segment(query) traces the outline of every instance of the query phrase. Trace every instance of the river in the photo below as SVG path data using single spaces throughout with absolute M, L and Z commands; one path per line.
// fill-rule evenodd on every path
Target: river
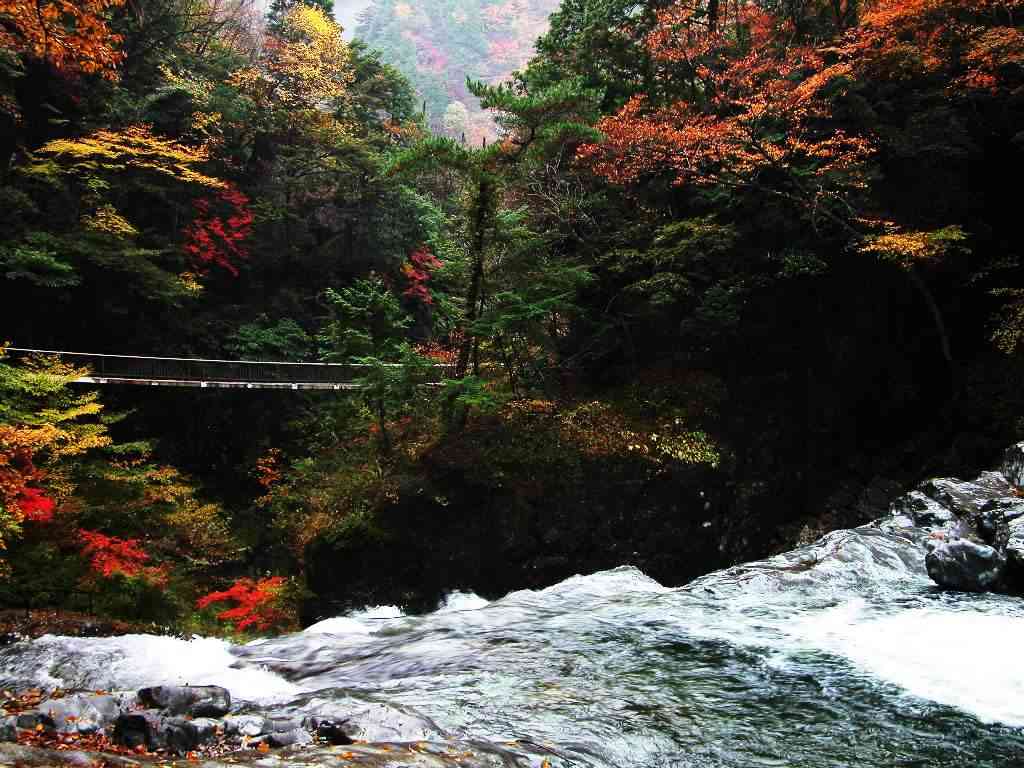
M 424 719 L 395 723 L 397 739 L 431 738 L 433 728 L 452 737 L 529 744 L 548 755 L 551 766 L 695 766 L 808 766 L 1024 766 L 1024 602 L 1010 597 L 942 592 L 931 583 L 923 568 L 923 532 L 887 524 L 831 533 L 816 544 L 767 560 L 710 574 L 682 588 L 667 589 L 629 566 L 574 578 L 540 591 L 518 591 L 491 602 L 470 594 L 453 593 L 435 613 L 411 617 L 385 606 L 322 621 L 300 633 L 238 646 L 214 639 L 185 640 L 141 635 L 102 639 L 45 638 L 0 650 L 0 679 L 4 684 L 123 689 L 162 683 L 218 683 L 259 711 L 303 712 L 360 702 L 385 702 Z

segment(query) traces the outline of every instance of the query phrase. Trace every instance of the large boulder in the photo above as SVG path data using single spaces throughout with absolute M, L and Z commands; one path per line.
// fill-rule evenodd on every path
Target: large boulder
M 215 740 L 219 734 L 220 722 L 209 718 L 191 718 L 180 716 L 165 717 L 155 709 L 122 714 L 115 723 L 113 731 L 113 739 L 116 743 L 132 748 L 143 746 L 150 750 L 165 749 L 178 754 L 187 754 L 201 745 Z
M 890 505 L 891 517 L 883 525 L 889 530 L 900 530 L 912 527 L 931 535 L 926 556 L 926 568 L 933 581 L 947 588 L 972 592 L 993 591 L 1024 595 L 1024 489 L 1024 441 L 1008 449 L 999 470 L 983 472 L 971 482 L 948 477 L 928 479 L 914 490 L 899 497 Z
M 104 729 L 113 724 L 121 714 L 134 708 L 138 704 L 134 694 L 124 693 L 105 694 L 77 693 L 62 698 L 50 699 L 41 703 L 37 710 L 52 719 L 55 729 L 61 733 L 72 733 L 91 734 Z
M 959 591 L 980 592 L 991 591 L 1002 586 L 1006 562 L 1005 556 L 993 547 L 964 539 L 954 539 L 937 544 L 926 556 L 925 563 L 929 576 L 939 585 Z
M 222 717 L 229 712 L 231 705 L 231 697 L 228 690 L 220 686 L 158 686 L 140 689 L 138 693 L 140 701 L 148 708 L 157 709 L 168 715 L 188 715 L 194 717 Z

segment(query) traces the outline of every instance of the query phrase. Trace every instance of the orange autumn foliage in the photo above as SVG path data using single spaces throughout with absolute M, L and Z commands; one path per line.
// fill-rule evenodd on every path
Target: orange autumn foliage
M 792 32 L 787 24 L 753 5 L 741 9 L 736 29 L 719 28 L 712 33 L 690 7 L 679 5 L 660 14 L 658 26 L 645 41 L 656 62 L 685 70 L 692 81 L 692 96 L 660 106 L 644 95 L 634 97 L 615 115 L 601 121 L 598 127 L 607 137 L 603 143 L 582 146 L 578 154 L 599 173 L 615 183 L 629 184 L 650 173 L 668 173 L 676 184 L 768 187 L 762 180 L 766 173 L 789 179 L 784 191 L 770 191 L 811 204 L 831 186 L 863 186 L 860 168 L 873 149 L 870 138 L 827 128 L 832 109 L 830 100 L 822 97 L 822 89 L 850 72 L 848 66 L 825 68 L 825 52 L 807 45 L 783 45 L 783 38 Z M 742 29 L 749 43 L 739 44 L 737 30 Z
M 867 187 L 871 176 L 870 162 L 884 140 L 867 129 L 841 128 L 834 112 L 836 103 L 859 83 L 903 80 L 942 85 L 950 97 L 976 93 L 1020 92 L 1024 52 L 1024 33 L 1020 26 L 1022 0 L 883 0 L 866 9 L 858 25 L 830 40 L 802 40 L 789 20 L 752 5 L 739 6 L 731 22 L 710 29 L 703 9 L 681 2 L 664 11 L 644 43 L 668 80 L 671 76 L 688 84 L 685 97 L 661 102 L 649 93 L 632 98 L 618 113 L 599 122 L 605 141 L 581 146 L 577 156 L 614 184 L 632 184 L 649 174 L 667 175 L 675 185 L 711 185 L 754 189 L 795 202 L 816 216 L 823 215 L 847 226 L 849 200 Z
M 1020 29 L 1024 0 L 889 0 L 869 8 L 864 14 L 860 25 L 847 37 L 841 49 L 845 59 L 855 63 L 859 73 L 882 79 L 898 80 L 918 76 L 937 76 L 947 80 L 950 96 L 973 90 L 993 92 L 1021 87 L 1019 72 L 1024 65 L 1024 31 Z
M 112 80 L 117 78 L 116 67 L 124 57 L 118 47 L 122 37 L 112 33 L 105 17 L 108 12 L 124 5 L 125 0 L 0 0 L 0 47 L 30 58 L 46 61 L 59 70 L 99 75 Z

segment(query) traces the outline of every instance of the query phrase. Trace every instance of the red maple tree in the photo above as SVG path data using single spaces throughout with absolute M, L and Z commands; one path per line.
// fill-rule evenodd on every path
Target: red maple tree
M 24 487 L 15 502 L 25 520 L 42 523 L 53 521 L 56 504 L 54 500 L 45 494 L 42 489 L 31 487 Z
M 250 199 L 235 187 L 229 186 L 214 198 L 200 198 L 194 202 L 196 217 L 185 231 L 185 251 L 192 257 L 199 272 L 205 272 L 212 263 L 237 276 L 238 272 L 237 263 L 248 258 L 249 254 L 244 242 L 251 234 L 254 216 L 249 206 Z
M 426 245 L 421 245 L 410 254 L 407 261 L 402 265 L 402 273 L 408 282 L 408 287 L 403 291 L 403 295 L 416 301 L 429 305 L 433 303 L 433 297 L 428 285 L 432 272 L 442 266 L 442 262 L 434 255 Z
M 233 623 L 239 632 L 253 627 L 259 631 L 284 628 L 291 624 L 291 618 L 281 606 L 281 596 L 287 580 L 283 577 L 275 576 L 256 581 L 250 578 L 240 578 L 227 590 L 211 592 L 197 600 L 197 608 L 203 609 L 216 603 L 235 602 L 235 607 L 226 609 L 216 614 L 219 620 Z
M 149 556 L 141 547 L 138 539 L 124 539 L 80 528 L 79 535 L 83 543 L 82 553 L 89 558 L 90 568 L 96 574 L 105 578 L 111 578 L 119 575 L 128 578 L 139 578 L 154 586 L 165 586 L 167 578 L 166 568 L 158 566 L 148 566 Z

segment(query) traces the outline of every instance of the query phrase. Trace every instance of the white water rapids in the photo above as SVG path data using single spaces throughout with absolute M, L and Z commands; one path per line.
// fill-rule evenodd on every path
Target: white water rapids
M 215 683 L 228 687 L 236 699 L 295 712 L 351 696 L 386 702 L 423 715 L 450 735 L 496 741 L 523 739 L 553 745 L 554 766 L 937 766 L 1024 766 L 1024 602 L 1014 598 L 939 592 L 924 574 L 921 534 L 885 526 L 835 532 L 810 547 L 706 576 L 681 589 L 666 589 L 631 567 L 574 577 L 542 591 L 517 591 L 491 603 L 468 593 L 455 593 L 432 615 L 406 617 L 395 607 L 379 607 L 322 621 L 294 635 L 235 646 L 219 640 L 137 636 L 102 639 L 45 638 L 0 650 L 2 684 L 117 689 L 172 683 Z

